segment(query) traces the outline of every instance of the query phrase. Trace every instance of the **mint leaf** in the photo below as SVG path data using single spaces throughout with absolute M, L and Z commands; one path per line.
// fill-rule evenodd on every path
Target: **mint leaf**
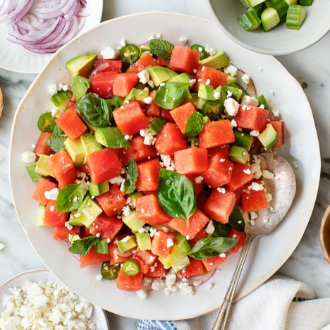
M 126 180 L 125 180 L 123 185 L 124 191 L 126 194 L 130 194 L 134 192 L 136 188 L 136 183 L 138 176 L 138 170 L 136 162 L 134 160 L 130 159 L 126 167 Z
M 90 236 L 85 238 L 74 240 L 69 250 L 72 253 L 77 254 L 85 256 L 89 253 L 91 248 L 97 244 L 99 240 L 99 238 L 95 236 Z
M 157 55 L 166 61 L 170 61 L 171 54 L 174 47 L 175 46 L 171 43 L 165 40 L 159 39 L 152 39 L 148 42 L 151 52 L 156 55 Z
M 204 125 L 203 115 L 200 113 L 196 111 L 197 112 L 193 112 L 189 117 L 186 124 L 184 133 L 189 137 L 194 137 L 198 135 L 202 130 Z
M 67 136 L 65 135 L 55 135 L 46 140 L 46 142 L 51 149 L 56 152 L 59 152 L 63 147 L 63 149 L 65 148 L 64 143 L 67 138 Z
M 95 130 L 95 137 L 98 142 L 103 145 L 110 148 L 130 148 L 131 146 L 130 144 L 125 138 L 121 131 L 116 127 L 111 127 L 110 126 L 103 128 L 99 128 Z
M 74 78 L 72 86 L 72 91 L 74 96 L 77 100 L 81 98 L 81 97 L 85 95 L 90 85 L 90 83 L 88 79 L 78 75 L 74 77 Z

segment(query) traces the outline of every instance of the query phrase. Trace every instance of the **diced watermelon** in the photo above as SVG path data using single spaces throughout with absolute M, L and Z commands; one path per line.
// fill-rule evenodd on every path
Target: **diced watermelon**
M 229 75 L 224 72 L 215 69 L 211 67 L 199 65 L 197 67 L 197 71 L 195 74 L 196 83 L 194 87 L 196 92 L 197 91 L 198 91 L 200 84 L 205 84 L 206 82 L 210 82 L 208 83 L 215 88 L 219 86 L 225 86 L 227 81 L 228 76 Z
M 193 112 L 196 112 L 196 110 L 194 106 L 191 102 L 188 102 L 170 111 L 170 113 L 175 122 L 178 126 L 183 134 L 184 134 L 187 121 L 190 116 Z
M 150 160 L 137 164 L 138 170 L 138 176 L 136 184 L 136 189 L 139 191 L 153 191 L 157 189 L 158 187 L 158 182 L 159 172 L 161 167 L 159 162 L 158 159 L 152 159 L 154 160 Z
M 268 110 L 263 109 L 255 106 L 240 105 L 238 111 L 238 112 L 234 118 L 239 128 L 243 128 L 248 129 L 261 131 L 266 127 L 268 114 Z
M 171 233 L 166 233 L 162 231 L 158 231 L 154 236 L 152 240 L 152 245 L 151 250 L 154 255 L 161 257 L 166 258 L 172 249 L 174 245 L 174 235 L 170 234 Z
M 219 153 L 226 158 L 228 158 L 228 157 L 231 147 L 230 145 L 221 145 L 223 146 L 212 147 L 214 148 L 209 148 L 208 151 L 209 157 L 211 157 L 216 154 Z
M 200 176 L 198 175 L 186 175 L 188 179 L 192 182 L 194 186 L 195 194 L 197 196 L 202 192 L 204 185 L 204 180 L 203 180 L 199 183 L 197 183 L 195 179 Z
M 49 200 L 45 197 L 45 192 L 48 191 L 53 190 L 51 189 L 57 188 L 57 184 L 50 180 L 45 178 L 40 178 L 42 179 L 39 179 L 33 195 L 32 198 L 37 201 L 41 204 L 46 205 Z
M 54 153 L 54 152 L 49 146 L 46 141 L 51 137 L 54 135 L 51 133 L 46 132 L 42 132 L 39 136 L 33 151 L 38 157 L 41 155 L 50 155 Z
M 190 262 L 190 264 L 183 270 L 182 270 L 177 274 L 179 278 L 187 277 L 186 278 L 197 276 L 201 276 L 205 274 L 206 272 L 204 265 L 202 261 L 203 260 L 197 260 L 193 258 L 189 258 Z
M 183 72 L 193 73 L 193 71 L 198 65 L 200 54 L 199 52 L 190 48 L 182 46 L 174 46 L 171 56 L 169 64 L 169 67 L 173 70 Z
M 72 109 L 68 109 L 59 116 L 56 120 L 57 125 L 58 125 L 69 138 L 73 140 L 78 138 L 86 131 L 87 127 L 81 119 L 78 112 Z
M 136 73 L 133 73 L 129 72 L 127 73 L 123 73 L 117 74 L 117 75 L 114 80 L 113 87 L 113 94 L 118 96 L 125 97 L 126 97 L 134 86 L 138 83 L 139 79 Z
M 227 157 L 224 157 L 221 153 L 217 153 L 210 157 L 209 162 L 209 166 L 207 170 L 201 174 L 204 180 L 210 187 L 214 188 L 219 187 L 226 184 L 230 182 L 231 177 L 234 165 Z
M 151 54 L 147 52 L 145 52 L 145 54 L 144 52 L 136 63 L 134 63 L 134 64 L 129 71 L 131 73 L 135 72 L 136 73 L 142 71 L 146 68 L 150 66 L 156 66 L 160 65 L 158 61 L 154 58 L 153 58 Z
M 283 145 L 284 143 L 284 122 L 280 121 L 270 121 L 270 123 L 273 127 L 275 131 L 276 131 L 278 135 L 278 139 L 276 143 L 275 143 L 273 147 L 279 147 Z
M 158 153 L 166 155 L 173 155 L 177 151 L 185 149 L 187 144 L 186 140 L 184 136 L 177 125 L 172 123 L 167 123 L 159 133 L 158 133 L 156 142 L 155 147 Z
M 204 226 L 208 223 L 209 219 L 205 214 L 198 209 L 197 210 L 194 215 L 190 217 L 189 221 L 189 225 L 185 219 L 182 219 L 174 218 L 170 221 L 169 226 L 179 232 L 183 235 L 190 238 L 187 239 L 193 239 L 201 230 Z
M 144 113 L 139 102 L 135 101 L 131 101 L 124 104 L 118 109 L 113 112 L 113 116 L 117 126 L 121 132 L 125 135 L 133 135 L 137 133 L 142 129 L 146 128 L 150 125 L 149 121 L 147 117 Z
M 111 71 L 107 72 L 99 72 L 93 75 L 93 76 L 90 82 L 90 88 L 92 92 L 97 94 L 98 95 L 103 98 L 110 98 L 114 95 L 113 92 L 113 88 L 115 77 L 117 76 L 118 72 L 114 72 Z
M 221 264 L 227 260 L 227 256 L 223 257 L 217 256 L 216 257 L 206 258 L 208 259 L 203 259 L 202 261 L 208 273 L 209 272 L 216 268 Z
M 230 182 L 228 183 L 226 187 L 231 191 L 235 191 L 253 179 L 253 174 L 251 169 L 247 164 L 235 163 L 234 166 Z
M 260 190 L 254 190 L 253 188 L 253 184 L 257 184 L 259 185 L 262 183 L 258 180 L 253 180 L 252 182 L 248 183 L 243 191 L 241 199 L 241 207 L 243 212 L 248 212 L 262 210 L 267 208 L 267 202 L 264 189 Z
M 100 214 L 95 220 L 92 225 L 89 229 L 89 231 L 91 235 L 95 235 L 100 234 L 101 239 L 108 239 L 113 240 L 122 227 L 123 226 L 123 222 L 117 218 L 115 217 L 108 217 L 108 216 L 104 214 Z
M 126 236 L 127 235 L 120 235 L 122 236 L 118 236 L 109 244 L 109 248 L 110 264 L 113 265 L 120 264 L 125 262 L 126 260 L 130 259 L 130 256 L 125 257 L 121 256 L 121 253 L 116 243 L 115 242 L 116 240 L 120 240 Z
M 49 200 L 46 206 L 45 213 L 44 224 L 47 226 L 52 226 L 52 227 L 64 225 L 68 218 L 69 214 L 67 213 L 57 212 L 56 207 L 56 201 L 52 200 Z
M 197 242 L 198 241 L 205 238 L 209 237 L 209 233 L 208 235 L 203 227 L 197 234 L 194 238 L 189 240 L 189 243 L 192 249 Z
M 147 250 L 141 251 L 143 250 L 139 250 L 135 252 L 131 258 L 132 259 L 139 263 L 140 269 L 140 271 L 144 274 L 148 273 L 149 270 L 152 265 L 156 261 L 157 257 L 154 254 Z
M 109 254 L 101 254 L 95 251 L 94 247 L 92 247 L 89 253 L 85 256 L 81 255 L 80 258 L 81 263 L 80 266 L 82 268 L 91 265 L 107 261 L 110 259 Z
M 147 277 L 156 278 L 162 278 L 166 276 L 167 271 L 162 263 L 158 261 L 156 261 L 150 268 L 148 272 L 146 274 Z
M 161 116 L 168 122 L 169 122 L 173 123 L 174 121 L 170 113 L 170 110 L 165 109 L 161 109 Z
M 131 291 L 136 291 L 141 289 L 143 278 L 143 273 L 141 272 L 134 276 L 129 276 L 124 273 L 122 269 L 120 269 L 118 276 L 116 280 L 117 288 L 122 290 Z
M 77 172 L 75 168 L 74 164 L 70 157 L 64 150 L 65 149 L 61 149 L 58 153 L 55 154 L 47 160 L 48 165 L 51 171 L 58 182 L 60 187 L 63 187 L 67 185 L 72 184 L 74 183 L 77 176 Z
M 145 112 L 148 117 L 156 117 L 160 116 L 160 107 L 153 101 L 151 102 L 153 103 L 145 105 Z M 157 93 L 157 91 L 155 90 L 150 93 L 150 97 L 152 97 L 152 100 L 154 100 L 155 96 Z
M 209 123 L 205 125 L 199 135 L 199 148 L 210 148 L 223 145 L 234 142 L 235 138 L 232 127 L 229 120 L 227 118 L 226 120 L 222 120 Z
M 80 227 L 78 226 L 72 226 L 74 227 L 70 230 L 64 225 L 59 225 L 54 227 L 54 239 L 57 240 L 67 240 L 69 239 L 69 235 L 80 235 Z
M 198 174 L 202 173 L 207 170 L 208 166 L 208 156 L 207 149 L 193 148 L 190 148 L 174 152 L 174 159 L 176 172 L 183 174 Z
M 86 164 L 91 177 L 92 182 L 95 184 L 99 184 L 105 181 L 107 181 L 121 174 L 122 165 L 116 153 L 113 149 L 109 148 L 106 148 L 99 150 L 92 153 L 87 156 Z
M 231 226 L 228 237 L 231 238 L 238 239 L 238 241 L 236 245 L 228 251 L 228 255 L 230 253 L 235 253 L 245 244 L 246 240 L 246 236 L 244 232 L 237 231 L 237 230 L 232 227 Z
M 101 207 L 108 217 L 111 217 L 118 214 L 126 204 L 126 200 L 123 193 L 119 189 L 118 185 L 114 184 L 112 184 L 108 192 L 102 194 L 96 197 L 97 202 L 99 203 Z
M 214 189 L 207 200 L 204 209 L 205 213 L 211 218 L 222 223 L 229 223 L 229 217 L 233 210 L 236 200 L 235 194 L 229 191 L 223 192 L 218 191 L 218 189 Z
M 198 195 L 197 198 L 197 205 L 200 210 L 204 210 L 204 206 L 206 202 L 207 198 L 206 194 L 203 193 L 203 194 Z
M 157 197 L 153 194 L 149 194 L 141 197 L 137 199 L 136 206 L 136 216 L 141 220 L 153 226 L 161 225 L 167 223 L 171 221 L 171 217 L 164 213 L 159 205 Z
M 167 67 L 169 66 L 169 62 L 168 62 L 160 57 L 158 56 L 156 56 L 156 57 L 158 64 L 158 65 L 162 66 Z
M 109 59 L 98 59 L 95 61 L 94 68 L 98 68 L 100 70 L 97 72 L 108 72 L 110 71 L 120 73 L 121 71 L 122 64 L 121 60 Z

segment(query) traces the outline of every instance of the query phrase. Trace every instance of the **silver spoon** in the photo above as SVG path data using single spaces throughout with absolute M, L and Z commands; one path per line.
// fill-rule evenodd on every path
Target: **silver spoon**
M 282 157 L 268 153 L 264 153 L 256 156 L 260 161 L 262 169 L 266 169 L 275 174 L 272 196 L 273 194 L 273 199 L 267 209 L 258 212 L 258 217 L 255 221 L 251 222 L 245 217 L 245 231 L 247 238 L 247 240 L 241 251 L 240 257 L 230 284 L 219 312 L 212 328 L 212 330 L 224 330 L 225 328 L 229 313 L 234 297 L 237 285 L 251 244 L 254 239 L 271 233 L 276 228 L 286 215 L 291 205 L 295 195 L 296 189 L 296 184 L 295 175 L 292 168 L 288 162 Z

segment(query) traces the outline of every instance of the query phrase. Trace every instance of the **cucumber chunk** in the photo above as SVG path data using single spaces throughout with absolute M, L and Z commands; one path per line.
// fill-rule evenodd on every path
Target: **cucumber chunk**
M 290 5 L 289 8 L 287 15 L 286 22 L 286 28 L 288 29 L 292 29 L 299 30 L 306 17 L 306 12 L 301 5 Z
M 266 6 L 272 8 L 276 10 L 280 18 L 281 23 L 282 22 L 285 21 L 287 13 L 289 6 L 285 0 L 267 0 L 266 2 Z
M 252 11 L 256 12 L 256 13 L 259 18 L 261 14 L 265 7 L 265 3 L 264 2 L 259 4 L 254 7 L 250 7 L 248 10 L 248 11 Z
M 269 7 L 264 10 L 261 15 L 261 21 L 263 29 L 267 32 L 268 31 L 272 29 L 279 24 L 280 20 L 280 18 L 277 11 L 273 8 L 271 8 Z
M 250 5 L 248 1 L 249 0 L 240 0 L 240 1 L 243 5 L 244 7 L 248 9 L 249 7 L 250 9 Z
M 130 214 L 127 216 L 122 216 L 122 221 L 134 232 L 136 232 L 145 225 L 145 222 L 137 218 L 135 209 L 134 211 L 133 209 Z
M 265 109 L 269 109 L 267 108 L 269 107 L 267 102 L 263 94 L 261 94 L 261 95 L 257 97 L 257 101 L 258 100 L 260 105 L 263 105 Z
M 247 11 L 247 12 L 241 15 L 238 19 L 238 20 L 240 24 L 244 29 L 244 30 L 249 31 L 257 29 L 260 25 L 261 24 L 261 20 L 260 19 L 255 11 Z
M 61 90 L 52 96 L 51 99 L 52 103 L 57 107 L 63 110 L 65 110 L 72 96 L 71 92 Z
M 232 146 L 229 153 L 229 157 L 232 161 L 244 164 L 249 160 L 249 155 L 248 151 L 244 148 L 239 146 L 234 146 L 236 145 Z
M 265 149 L 265 150 L 269 150 L 277 141 L 279 137 L 277 133 L 271 124 L 267 124 L 267 126 L 265 130 L 258 136 L 259 141 L 261 142 Z
M 297 0 L 285 0 L 289 6 L 292 5 L 297 4 Z
M 235 141 L 234 144 L 235 146 L 239 146 L 244 148 L 248 151 L 250 150 L 253 142 L 253 136 L 252 136 L 249 134 L 236 130 L 234 130 Z
M 247 0 L 250 6 L 250 7 L 254 7 L 261 3 L 265 2 L 265 0 Z
M 173 265 L 172 264 L 172 268 L 176 273 L 182 270 L 187 267 L 190 263 L 189 257 L 187 256 L 186 256 L 177 263 Z
M 127 236 L 123 238 L 123 239 L 116 242 L 117 245 L 120 251 L 123 253 L 137 246 L 136 241 L 136 239 L 134 235 L 130 235 L 132 236 Z
M 136 241 L 139 249 L 143 251 L 144 250 L 151 250 L 151 239 L 149 233 L 145 232 L 141 233 L 136 233 Z
M 313 1 L 314 0 L 298 0 L 299 5 L 306 6 L 311 6 Z

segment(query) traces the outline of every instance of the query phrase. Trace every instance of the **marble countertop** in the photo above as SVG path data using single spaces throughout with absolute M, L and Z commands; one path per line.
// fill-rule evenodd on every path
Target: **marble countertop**
M 321 181 L 317 199 L 312 216 L 306 231 L 300 243 L 292 255 L 279 271 L 279 273 L 306 282 L 314 289 L 318 297 L 330 297 L 330 266 L 323 257 L 319 241 L 319 229 L 322 216 L 330 201 L 330 112 L 327 108 L 330 103 L 330 66 L 329 62 L 330 44 L 330 32 L 322 40 L 309 48 L 300 52 L 278 58 L 291 74 L 300 82 L 307 82 L 308 86 L 305 90 L 312 108 L 320 142 L 322 161 Z M 45 267 L 29 243 L 19 223 L 13 206 L 8 177 L 8 156 L 11 127 L 16 107 L 36 75 L 19 74 L 0 69 L 0 85 L 3 91 L 5 107 L 0 122 L 0 229 L 0 242 L 6 246 L 0 253 L 0 283 L 22 271 Z M 103 20 L 132 13 L 155 10 L 178 12 L 213 19 L 213 14 L 209 12 L 203 0 L 141 0 L 137 2 L 133 0 L 105 0 Z M 109 314 L 113 329 L 123 328 L 128 329 L 136 329 L 136 321 L 113 316 Z

